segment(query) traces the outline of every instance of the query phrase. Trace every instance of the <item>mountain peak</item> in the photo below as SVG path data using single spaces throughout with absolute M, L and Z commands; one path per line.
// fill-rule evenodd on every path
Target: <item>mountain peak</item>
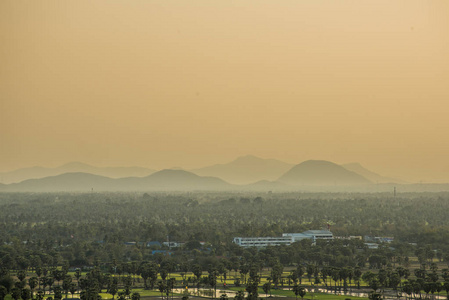
M 295 166 L 279 178 L 280 182 L 296 185 L 321 185 L 325 186 L 334 185 L 350 185 L 367 184 L 371 182 L 364 177 L 354 172 L 350 171 L 339 165 L 329 161 L 321 160 L 307 160 Z
M 172 175 L 181 176 L 193 176 L 197 177 L 199 176 L 193 173 L 180 169 L 164 169 L 159 171 L 158 171 L 148 176 L 149 177 L 168 176 L 174 176 Z
M 322 160 L 307 160 L 303 162 L 298 165 L 311 166 L 331 166 L 333 167 L 338 166 L 337 164 L 330 161 Z

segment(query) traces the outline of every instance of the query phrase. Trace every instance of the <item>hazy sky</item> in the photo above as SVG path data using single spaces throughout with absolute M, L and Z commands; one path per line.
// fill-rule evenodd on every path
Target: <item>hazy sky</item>
M 393 1 L 387 0 L 345 1 L 293 0 L 273 1 L 147 0 L 69 1 L 1 0 L 0 6 L 0 172 L 35 165 L 54 167 L 74 160 L 101 166 L 139 165 L 158 169 L 176 166 L 190 168 L 225 162 L 246 154 L 298 163 L 308 159 L 322 159 L 342 163 L 356 161 L 381 174 L 413 180 L 449 181 L 449 1 Z

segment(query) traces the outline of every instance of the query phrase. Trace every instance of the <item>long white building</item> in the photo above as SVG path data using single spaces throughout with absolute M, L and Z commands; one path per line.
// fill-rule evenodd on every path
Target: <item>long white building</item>
M 273 246 L 286 245 L 290 245 L 294 242 L 292 237 L 234 237 L 233 242 L 240 246 L 245 247 L 262 247 Z
M 300 241 L 304 239 L 312 239 L 314 243 L 317 239 L 331 240 L 333 239 L 333 233 L 328 230 L 310 230 L 300 233 L 283 233 L 282 237 L 286 237 L 288 236 L 293 238 L 294 242 Z
M 312 239 L 313 243 L 314 243 L 319 239 L 329 240 L 333 239 L 333 235 L 330 231 L 326 230 L 310 230 L 300 233 L 285 233 L 280 237 L 235 237 L 233 240 L 234 243 L 242 247 L 266 247 L 268 246 L 291 245 L 292 243 L 300 241 L 304 239 Z

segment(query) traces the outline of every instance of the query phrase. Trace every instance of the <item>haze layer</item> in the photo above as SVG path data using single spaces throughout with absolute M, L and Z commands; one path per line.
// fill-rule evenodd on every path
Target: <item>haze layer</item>
M 449 181 L 448 140 L 445 134 L 448 128 L 449 70 L 449 5 L 447 1 L 249 1 L 71 1 L 24 1 L 6 0 L 0 2 L 0 57 L 2 64 L 0 71 L 0 172 L 34 165 L 57 166 L 72 160 L 106 166 L 137 165 L 158 169 L 172 167 L 197 168 L 247 154 L 279 159 L 295 164 L 308 159 L 330 160 L 339 163 L 358 162 L 379 173 L 411 180 Z

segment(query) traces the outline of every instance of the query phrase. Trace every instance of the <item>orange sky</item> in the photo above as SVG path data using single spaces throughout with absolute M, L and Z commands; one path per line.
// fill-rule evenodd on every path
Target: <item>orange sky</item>
M 297 163 L 309 159 L 323 159 L 341 163 L 358 161 L 373 171 L 410 180 L 449 181 L 449 1 L 383 1 L 379 0 L 353 1 L 286 0 L 282 1 L 139 0 L 77 1 L 2 0 L 0 7 L 0 172 L 36 165 L 53 167 L 70 161 L 80 161 L 101 166 L 136 165 L 157 168 L 178 166 L 188 168 L 229 161 L 240 155 L 250 154 Z

